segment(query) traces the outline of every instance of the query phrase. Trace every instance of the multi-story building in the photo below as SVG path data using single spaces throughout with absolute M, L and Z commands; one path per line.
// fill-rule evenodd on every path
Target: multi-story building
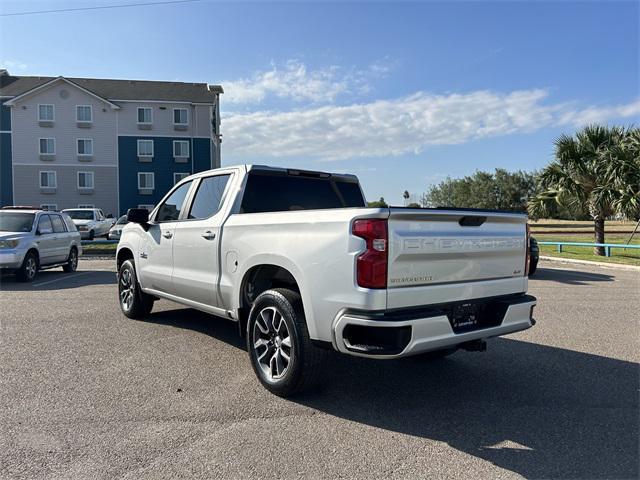
M 89 207 L 101 208 L 105 213 L 122 214 L 130 207 L 153 206 L 180 179 L 189 174 L 220 166 L 219 103 L 222 87 L 198 83 L 47 77 L 10 76 L 5 70 L 0 73 L 0 204 L 34 205 L 54 209 Z

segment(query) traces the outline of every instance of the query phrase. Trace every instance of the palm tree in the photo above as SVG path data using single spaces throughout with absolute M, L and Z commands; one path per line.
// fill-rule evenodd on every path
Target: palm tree
M 410 193 L 406 190 L 403 192 L 403 196 L 405 205 L 406 206 L 408 201 L 410 197 Z
M 542 171 L 539 179 L 541 192 L 530 201 L 528 207 L 530 215 L 536 219 L 548 214 L 549 207 L 555 202 L 566 207 L 585 206 L 594 221 L 595 243 L 605 243 L 605 218 L 615 214 L 636 218 L 640 211 L 640 128 L 611 127 L 591 125 L 584 128 L 574 136 L 562 135 L 555 141 L 555 160 Z M 604 247 L 595 247 L 595 255 L 604 255 Z

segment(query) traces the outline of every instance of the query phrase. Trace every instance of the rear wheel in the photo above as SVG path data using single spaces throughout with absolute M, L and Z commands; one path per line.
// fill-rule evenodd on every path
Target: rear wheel
M 69 256 L 67 262 L 63 267 L 63 271 L 67 273 L 75 272 L 77 268 L 78 262 L 78 253 L 76 247 L 72 247 L 70 251 Z
M 322 365 L 326 352 L 314 345 L 309 336 L 300 295 L 292 290 L 278 288 L 265 291 L 256 298 L 250 313 L 247 328 L 247 346 L 253 369 L 264 387 L 271 392 L 280 396 L 288 396 L 311 388 L 317 384 L 320 378 Z
M 138 282 L 134 265 L 132 260 L 126 260 L 121 266 L 118 272 L 118 282 L 119 304 L 124 315 L 132 319 L 142 319 L 149 315 L 153 307 L 154 298 L 141 290 Z
M 34 251 L 29 251 L 25 257 L 21 266 L 16 273 L 18 280 L 22 282 L 30 282 L 34 280 L 36 276 L 38 269 L 38 258 Z

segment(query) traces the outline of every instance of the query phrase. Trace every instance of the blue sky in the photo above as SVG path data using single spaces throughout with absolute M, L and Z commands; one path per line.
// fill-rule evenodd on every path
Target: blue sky
M 477 170 L 542 168 L 552 157 L 554 137 L 591 121 L 631 124 L 640 120 L 638 2 L 360 2 L 352 3 L 330 2 L 202 2 L 35 15 L 0 17 L 0 63 L 14 74 L 199 81 L 222 84 L 226 92 L 222 100 L 223 164 L 258 163 L 357 173 L 370 200 L 381 196 L 399 205 L 405 188 L 416 195 L 448 175 L 461 176 Z M 151 0 L 0 1 L 1 13 L 126 4 Z

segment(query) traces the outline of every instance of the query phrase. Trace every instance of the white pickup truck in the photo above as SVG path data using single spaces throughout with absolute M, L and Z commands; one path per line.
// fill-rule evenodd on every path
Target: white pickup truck
M 312 385 L 322 372 L 322 360 L 328 348 L 350 355 L 386 359 L 418 354 L 444 356 L 458 349 L 484 350 L 486 339 L 527 329 L 535 323 L 532 316 L 536 298 L 527 295 L 528 235 L 526 215 L 474 210 L 399 208 L 368 208 L 356 176 L 266 167 L 253 165 L 224 168 L 195 174 L 177 183 L 150 214 L 144 209 L 130 209 L 117 251 L 119 304 L 126 317 L 142 318 L 150 313 L 154 301 L 162 297 L 237 322 L 245 340 L 253 368 L 262 384 L 270 391 L 283 397 Z

